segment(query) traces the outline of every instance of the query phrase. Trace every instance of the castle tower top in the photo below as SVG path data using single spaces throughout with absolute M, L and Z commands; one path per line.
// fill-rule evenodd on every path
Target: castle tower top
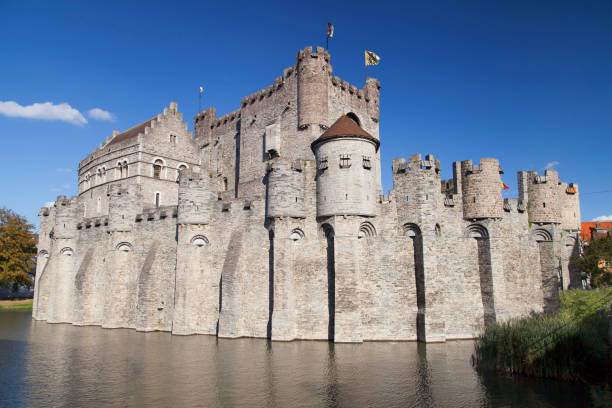
M 313 151 L 315 150 L 315 146 L 324 141 L 327 141 L 333 139 L 350 137 L 353 138 L 359 138 L 372 141 L 376 146 L 377 151 L 380 144 L 379 141 L 363 129 L 352 119 L 346 115 L 342 115 L 336 122 L 317 139 L 310 145 Z

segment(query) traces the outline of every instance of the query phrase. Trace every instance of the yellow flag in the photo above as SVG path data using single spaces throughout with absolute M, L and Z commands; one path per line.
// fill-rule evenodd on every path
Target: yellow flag
M 365 64 L 366 66 L 371 65 L 378 65 L 380 61 L 380 57 L 372 51 L 367 51 L 366 49 L 365 54 Z

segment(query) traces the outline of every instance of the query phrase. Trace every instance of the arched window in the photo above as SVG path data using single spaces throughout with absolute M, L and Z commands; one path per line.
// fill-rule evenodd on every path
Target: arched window
M 177 142 L 177 136 L 173 134 L 171 134 L 169 135 L 170 141 L 171 144 L 176 144 Z
M 181 171 L 184 170 L 188 169 L 188 166 L 185 164 L 180 164 L 177 169 L 177 182 Z
M 121 170 L 122 178 L 127 178 L 128 176 L 128 165 L 127 161 L 125 161 L 122 163 Z
M 377 236 L 375 227 L 369 222 L 364 222 L 360 225 L 358 233 L 358 238 L 371 237 Z
M 197 247 L 202 247 L 208 244 L 209 242 L 207 238 L 205 236 L 201 235 L 195 235 L 191 240 L 191 244 Z
M 132 248 L 132 246 L 130 243 L 126 242 L 122 242 L 117 245 L 117 250 L 123 252 L 130 252 Z
M 97 179 L 95 184 L 101 184 L 102 182 L 102 171 L 99 167 L 97 170 Z
M 228 189 L 228 180 L 225 176 L 223 179 L 223 191 L 227 191 Z
M 123 178 L 123 170 L 122 163 L 120 162 L 118 162 L 116 168 L 116 179 Z
M 294 228 L 291 232 L 290 237 L 290 239 L 294 241 L 298 241 L 304 238 L 305 235 L 302 229 L 298 228 Z
M 102 181 L 104 184 L 107 180 L 106 179 L 106 167 L 103 167 L 102 170 Z
M 159 207 L 160 205 L 160 193 L 158 192 L 156 193 L 155 194 L 155 207 Z
M 153 166 L 153 177 L 156 179 L 161 179 L 161 174 L 163 163 L 164 162 L 160 159 L 156 159 Z

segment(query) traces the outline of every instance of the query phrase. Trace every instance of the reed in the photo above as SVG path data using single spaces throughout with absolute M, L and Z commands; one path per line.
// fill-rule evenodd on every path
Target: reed
M 608 331 L 608 312 L 612 298 L 612 289 L 573 290 L 561 293 L 559 310 L 553 315 L 533 314 L 528 317 L 487 325 L 481 335 L 476 339 L 473 360 L 478 370 L 491 370 L 511 374 L 519 374 L 536 377 L 593 382 L 609 382 L 610 361 Z

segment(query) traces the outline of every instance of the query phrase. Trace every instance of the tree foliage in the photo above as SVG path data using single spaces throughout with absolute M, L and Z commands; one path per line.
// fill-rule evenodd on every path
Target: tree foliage
M 36 238 L 33 232 L 33 225 L 29 224 L 25 218 L 20 216 L 12 211 L 5 208 L 0 208 L 0 286 L 7 287 L 15 285 L 24 285 L 30 287 L 33 283 L 31 275 L 34 269 L 36 252 Z
M 592 240 L 586 248 L 582 256 L 573 259 L 572 262 L 580 268 L 581 272 L 590 278 L 591 287 L 608 287 L 612 286 L 612 256 L 612 237 L 608 236 L 603 238 Z

